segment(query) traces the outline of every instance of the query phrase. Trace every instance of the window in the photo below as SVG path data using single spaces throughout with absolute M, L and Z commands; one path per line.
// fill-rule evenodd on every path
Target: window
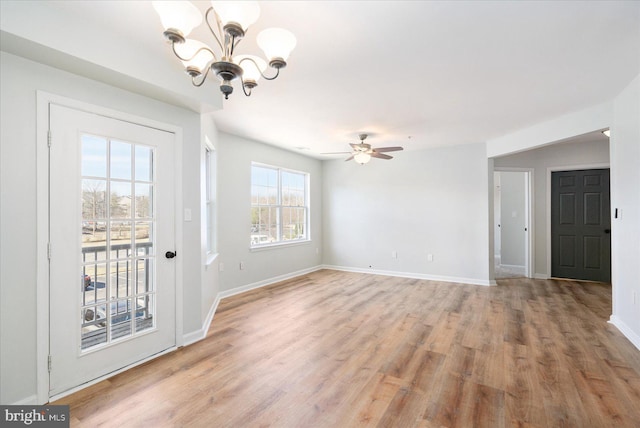
M 309 239 L 309 203 L 308 190 L 309 174 L 260 164 L 253 163 L 251 177 L 252 182 L 251 197 L 251 230 L 250 237 L 251 247 L 256 247 L 278 243 L 290 243 L 296 241 L 305 241 Z
M 215 239 L 215 215 L 216 207 L 215 203 L 216 185 L 216 157 L 214 148 L 207 137 L 206 139 L 205 154 L 205 185 L 206 229 L 206 252 L 209 259 L 216 252 Z

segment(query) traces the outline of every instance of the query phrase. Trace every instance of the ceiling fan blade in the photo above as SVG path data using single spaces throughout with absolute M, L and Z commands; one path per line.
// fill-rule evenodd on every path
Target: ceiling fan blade
M 352 155 L 346 159 L 345 160 L 345 161 L 349 161 L 353 159 L 354 157 L 354 155 Z
M 361 144 L 353 143 L 349 143 L 350 146 L 355 150 L 359 150 L 361 148 Z
M 372 149 L 379 153 L 384 152 L 400 151 L 403 150 L 403 147 L 398 146 L 394 147 L 384 147 Z
M 393 158 L 392 156 L 377 152 L 378 151 L 374 151 L 371 153 L 371 157 L 388 160 Z

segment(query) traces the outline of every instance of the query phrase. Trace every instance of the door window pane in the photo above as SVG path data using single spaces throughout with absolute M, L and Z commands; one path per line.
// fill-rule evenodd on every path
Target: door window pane
M 106 192 L 107 184 L 106 180 L 88 179 L 82 179 L 82 214 L 84 220 L 89 220 L 102 219 L 106 217 Z
M 150 295 L 139 296 L 137 299 L 136 304 L 135 321 L 136 319 L 135 328 L 136 332 L 147 330 L 153 328 L 153 319 L 154 321 L 153 312 L 154 312 L 153 303 L 154 295 L 148 294 Z
M 110 141 L 106 137 L 82 136 L 82 206 L 82 270 L 79 277 L 82 300 L 81 315 L 81 349 L 85 350 L 98 345 L 105 346 L 116 340 L 134 336 L 136 332 L 155 328 L 154 311 L 155 294 L 154 207 L 155 177 L 153 148 L 120 141 Z
M 82 340 L 81 349 L 86 349 L 95 346 L 107 343 L 107 338 L 106 327 L 107 323 L 106 310 L 106 305 L 101 305 L 97 306 L 91 306 L 81 310 L 81 316 L 82 330 L 81 328 Z
M 153 185 L 144 183 L 135 183 L 135 218 L 149 218 L 153 217 Z
M 131 186 L 131 182 L 111 182 L 110 189 L 111 187 L 110 196 L 110 218 L 130 218 L 131 216 L 132 201 Z
M 120 179 L 131 180 L 132 148 L 131 144 L 117 141 L 111 141 L 110 162 L 110 179 Z
M 152 181 L 152 176 L 153 156 L 153 152 L 152 148 L 144 146 L 136 145 L 135 148 L 135 181 L 145 181 L 147 182 Z
M 81 156 L 82 162 L 81 172 L 84 177 L 95 177 L 106 178 L 107 174 L 107 141 L 105 138 L 87 135 L 83 135 L 82 138 L 82 152 Z

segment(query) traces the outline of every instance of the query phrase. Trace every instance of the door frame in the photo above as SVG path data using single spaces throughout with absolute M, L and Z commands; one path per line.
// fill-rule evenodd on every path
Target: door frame
M 527 230 L 525 236 L 525 278 L 532 278 L 534 275 L 534 268 L 535 256 L 534 252 L 535 246 L 535 236 L 534 232 L 535 224 L 535 217 L 534 180 L 535 168 L 503 167 L 494 167 L 494 172 L 520 172 L 525 174 L 525 213 L 526 217 L 525 222 Z M 493 239 L 495 239 L 495 230 L 494 235 Z
M 36 91 L 36 239 L 36 352 L 36 370 L 37 404 L 45 404 L 52 398 L 56 399 L 98 382 L 139 364 L 174 350 L 183 344 L 183 264 L 180 257 L 175 260 L 175 309 L 176 321 L 175 330 L 176 345 L 161 353 L 101 377 L 53 397 L 49 396 L 49 377 L 48 360 L 50 345 L 50 321 L 49 304 L 50 300 L 49 247 L 50 224 L 49 215 L 49 150 L 48 146 L 49 114 L 49 105 L 53 104 L 157 129 L 174 134 L 175 202 L 175 229 L 176 251 L 180 254 L 184 254 L 182 246 L 183 240 L 182 218 L 180 214 L 183 209 L 182 178 L 182 152 L 183 132 L 181 127 L 96 105 L 41 91 Z
M 546 279 L 551 278 L 552 248 L 551 242 L 552 238 L 551 233 L 551 204 L 552 200 L 551 193 L 551 178 L 552 172 L 563 171 L 571 171 L 597 169 L 607 169 L 611 170 L 610 163 L 596 163 L 592 164 L 575 165 L 563 166 L 559 166 L 547 167 L 546 178 L 546 253 L 547 257 L 546 264 L 546 277 L 540 279 Z M 611 185 L 610 187 L 610 193 L 611 191 Z

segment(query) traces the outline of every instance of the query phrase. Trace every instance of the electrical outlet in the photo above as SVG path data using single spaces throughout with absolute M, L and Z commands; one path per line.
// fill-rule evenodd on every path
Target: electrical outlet
M 392 258 L 397 259 L 398 257 L 398 252 L 396 251 L 392 251 L 391 256 Z
M 223 272 L 224 270 L 224 263 L 220 262 L 219 265 L 219 272 Z
M 240 261 L 239 265 L 239 269 L 241 270 L 245 270 L 244 269 L 245 266 L 243 261 Z
M 434 259 L 433 254 L 428 254 L 427 257 L 427 261 L 429 262 L 433 262 Z

